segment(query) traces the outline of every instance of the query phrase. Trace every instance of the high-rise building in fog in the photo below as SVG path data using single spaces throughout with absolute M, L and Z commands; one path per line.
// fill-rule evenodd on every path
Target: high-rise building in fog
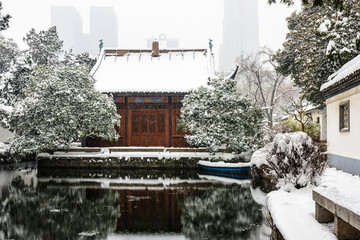
M 71 6 L 51 6 L 51 25 L 57 27 L 57 31 L 60 39 L 63 40 L 63 49 L 67 50 L 71 49 L 75 52 L 80 52 L 79 46 L 81 48 L 81 41 L 79 41 L 82 37 L 82 18 L 78 11 L 77 11 L 75 7 Z
M 219 71 L 228 72 L 232 71 L 235 67 L 237 58 L 243 53 L 246 54 L 255 53 L 259 48 L 259 33 L 258 8 L 256 0 L 224 0 L 224 8 L 223 31 L 223 41 L 220 47 L 219 60 Z
M 117 48 L 118 44 L 118 33 L 117 16 L 113 7 L 90 7 L 90 36 L 91 34 L 90 41 L 91 45 L 89 47 L 89 51 L 94 52 L 99 52 L 99 40 L 103 38 L 104 47 Z
M 117 16 L 114 9 L 111 7 L 90 7 L 90 34 L 83 34 L 83 21 L 80 14 L 75 7 L 69 6 L 52 6 L 51 11 L 51 25 L 57 27 L 60 39 L 64 41 L 63 49 L 67 51 L 71 49 L 76 53 L 87 52 L 92 56 L 97 56 L 99 52 L 99 40 L 103 38 L 104 47 L 112 47 L 116 48 L 118 43 L 118 33 Z

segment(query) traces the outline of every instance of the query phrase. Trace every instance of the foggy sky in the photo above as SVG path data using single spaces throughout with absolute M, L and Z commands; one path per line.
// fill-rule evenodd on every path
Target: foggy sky
M 36 31 L 49 29 L 51 21 L 51 6 L 74 6 L 79 11 L 83 18 L 83 24 L 82 28 L 85 34 L 90 32 L 89 14 L 90 15 L 90 6 L 113 6 L 117 15 L 118 25 L 118 48 L 146 48 L 146 38 L 157 37 L 164 32 L 168 37 L 179 39 L 179 48 L 206 48 L 208 43 L 208 39 L 213 39 L 214 49 L 214 53 L 218 54 L 219 47 L 222 42 L 223 6 L 223 0 L 113 0 L 2 0 L 3 4 L 3 8 L 2 13 L 8 13 L 13 16 L 10 20 L 10 28 L 2 32 L 4 36 L 13 38 L 19 45 L 22 49 L 26 47 L 22 40 L 26 33 L 33 27 Z M 285 39 L 285 35 L 287 31 L 285 17 L 289 16 L 295 9 L 300 9 L 299 5 L 288 8 L 284 5 L 280 4 L 268 6 L 266 0 L 258 0 L 259 30 L 259 40 L 260 46 L 266 45 L 274 49 L 280 48 L 282 43 Z

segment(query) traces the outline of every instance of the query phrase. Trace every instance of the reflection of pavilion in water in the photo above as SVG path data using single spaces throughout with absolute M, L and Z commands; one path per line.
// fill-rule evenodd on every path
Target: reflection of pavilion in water
M 149 179 L 134 178 L 123 176 L 121 178 L 109 179 L 106 180 L 109 191 L 116 191 L 118 194 L 118 199 L 113 204 L 114 207 L 120 207 L 120 216 L 117 220 L 116 232 L 129 233 L 159 233 L 163 232 L 172 233 L 181 233 L 182 228 L 181 221 L 181 205 L 188 196 L 203 192 L 211 186 L 215 186 L 213 182 L 209 180 L 196 178 L 190 179 L 182 179 L 178 176 L 171 178 L 163 178 L 156 174 Z M 94 201 L 102 198 L 100 189 L 103 189 L 104 179 L 98 178 L 56 178 L 48 176 L 50 178 L 39 178 L 40 185 L 46 185 L 48 188 L 69 186 L 77 188 L 82 188 L 84 200 L 90 200 Z
M 111 192 L 115 193 L 116 198 L 109 204 L 114 208 L 120 210 L 120 214 L 114 220 L 114 235 L 123 234 L 127 235 L 138 234 L 163 234 L 168 233 L 179 234 L 183 236 L 184 232 L 189 232 L 188 225 L 198 224 L 187 218 L 188 215 L 197 214 L 197 207 L 188 210 L 185 203 L 195 203 L 199 201 L 204 202 L 207 195 L 211 193 L 216 197 L 215 202 L 210 201 L 207 207 L 214 205 L 212 211 L 217 209 L 216 204 L 229 200 L 221 198 L 230 196 L 223 194 L 228 191 L 233 192 L 235 182 L 241 185 L 242 191 L 246 192 L 244 202 L 249 201 L 247 195 L 251 194 L 248 188 L 250 184 L 250 180 L 239 180 L 233 179 L 228 182 L 217 181 L 210 178 L 199 178 L 199 174 L 197 178 L 192 178 L 182 179 L 178 177 L 169 178 L 165 178 L 150 176 L 150 178 L 131 178 L 124 176 L 120 178 L 111 179 L 93 178 L 39 178 L 40 184 L 47 188 L 69 187 L 81 188 L 83 192 L 82 198 L 84 202 L 90 201 L 101 202 L 104 194 L 104 188 Z M 237 206 L 242 204 L 238 201 L 232 208 L 231 212 L 239 210 Z M 239 192 L 235 192 L 233 197 L 238 198 Z M 187 224 L 187 226 L 184 226 L 184 219 Z
M 163 189 L 127 189 L 119 190 L 120 196 L 119 195 L 121 217 L 118 220 L 117 227 L 117 231 L 124 232 L 124 231 L 133 232 L 181 232 L 181 213 L 179 204 L 183 202 L 186 195 L 199 191 L 200 190 L 194 189 L 165 188 Z
M 59 239 L 77 239 L 80 233 L 86 233 L 92 229 L 96 229 L 99 237 L 108 239 L 131 238 L 150 236 L 153 240 L 155 235 L 163 239 L 183 239 L 187 238 L 208 239 L 262 239 L 262 231 L 260 226 L 262 218 L 260 207 L 255 201 L 256 192 L 250 189 L 251 180 L 221 179 L 214 177 L 189 174 L 185 175 L 162 171 L 156 172 L 149 171 L 145 174 L 141 174 L 137 171 L 116 174 L 110 178 L 98 173 L 93 172 L 86 174 L 81 171 L 81 177 L 77 177 L 73 172 L 69 178 L 64 175 L 57 176 L 54 172 L 50 175 L 41 174 L 36 177 L 36 171 L 11 171 L 5 172 L 0 170 L 0 177 L 1 203 L 5 204 L 0 211 L 5 211 L 5 222 L 11 225 L 10 230 L 16 240 L 17 232 L 11 229 L 23 229 L 28 233 L 29 239 L 38 239 L 42 236 L 48 236 L 41 239 L 52 239 L 55 229 L 60 227 L 63 231 L 56 232 Z M 48 228 L 38 228 L 33 226 L 44 226 Z M 2 230 L 0 225 L 0 237 Z M 105 175 L 110 176 L 107 171 Z

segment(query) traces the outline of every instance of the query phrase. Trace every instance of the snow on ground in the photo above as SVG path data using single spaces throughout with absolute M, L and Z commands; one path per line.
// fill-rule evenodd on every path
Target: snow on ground
M 268 208 L 275 224 L 285 239 L 290 240 L 306 239 L 307 240 L 328 240 L 337 239 L 333 232 L 333 227 L 328 224 L 319 224 L 315 218 L 315 203 L 312 199 L 312 190 L 316 187 L 310 186 L 300 189 L 295 189 L 287 185 L 281 189 L 268 194 Z M 345 173 L 334 168 L 327 168 L 322 176 L 320 186 L 315 189 L 325 195 L 332 197 L 334 201 L 341 204 L 359 214 L 360 212 L 360 192 L 357 190 L 360 189 L 360 177 Z
M 253 196 L 254 201 L 258 203 L 259 205 L 266 206 L 267 204 L 267 194 L 263 192 L 260 188 L 256 188 L 250 187 L 252 198 Z
M 345 207 L 350 210 L 360 215 L 360 191 L 359 193 L 360 185 L 360 176 L 356 176 L 337 170 L 334 168 L 328 168 L 324 173 L 322 177 L 320 186 L 316 188 L 316 191 L 325 196 L 334 202 Z
M 271 214 L 274 223 L 281 233 L 285 240 L 337 240 L 336 236 L 331 231 L 328 227 L 317 222 L 314 216 L 315 204 L 312 198 L 312 189 L 315 187 L 308 187 L 288 192 L 283 189 L 272 192 L 268 194 L 268 208 Z
M 44 158 L 49 157 L 47 158 L 58 157 L 64 157 L 71 158 L 69 157 L 78 158 L 84 157 L 103 158 L 118 158 L 122 159 L 139 158 L 144 159 L 148 158 L 167 159 L 174 159 L 187 158 L 192 159 L 190 158 L 209 159 L 218 159 L 229 160 L 234 158 L 234 154 L 228 153 L 216 153 L 213 155 L 207 152 L 171 152 L 166 150 L 166 148 L 162 148 L 164 151 L 148 152 L 145 150 L 142 152 L 138 151 L 134 152 L 113 152 L 108 148 L 99 149 L 99 152 L 70 152 L 58 151 L 51 155 L 47 153 L 42 153 L 37 156 Z

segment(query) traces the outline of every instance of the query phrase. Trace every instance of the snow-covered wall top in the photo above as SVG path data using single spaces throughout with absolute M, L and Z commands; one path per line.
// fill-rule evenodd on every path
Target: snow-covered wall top
M 151 51 L 143 51 L 137 50 L 129 51 L 125 54 L 114 54 L 115 50 L 111 50 L 103 49 L 96 64 L 91 72 L 96 80 L 95 86 L 98 91 L 103 92 L 186 92 L 202 85 L 206 85 L 209 77 L 213 75 L 213 71 L 212 62 L 207 51 L 203 50 L 186 51 L 176 50 L 176 52 L 172 52 L 164 50 L 160 50 L 160 55 L 157 57 L 153 57 Z
M 320 89 L 322 91 L 337 83 L 343 79 L 356 71 L 360 69 L 360 53 L 359 55 L 344 65 L 337 71 L 329 76 L 328 78 L 328 82 L 327 82 L 323 84 L 322 85 Z

